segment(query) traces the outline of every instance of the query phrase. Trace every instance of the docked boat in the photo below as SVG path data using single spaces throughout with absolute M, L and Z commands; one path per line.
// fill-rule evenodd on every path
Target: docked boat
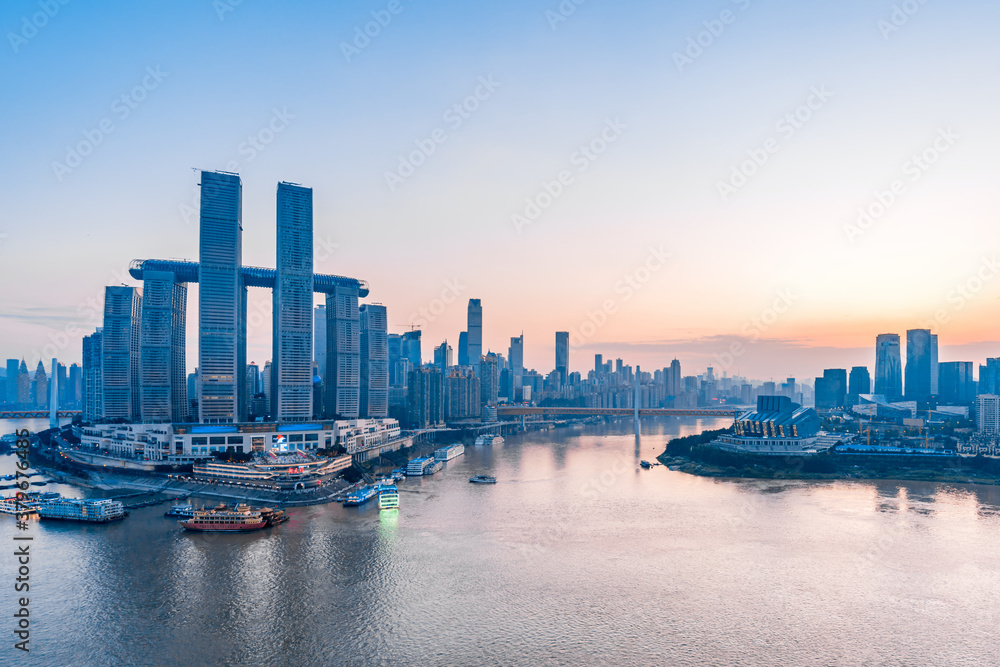
M 233 508 L 222 505 L 214 509 L 196 510 L 192 518 L 178 523 L 186 530 L 197 532 L 248 532 L 265 528 L 268 524 L 261 511 L 252 508 L 244 504 L 240 504 Z
M 194 517 L 196 509 L 191 505 L 189 504 L 173 505 L 168 511 L 164 513 L 164 516 L 169 517 L 176 517 L 189 519 Z
M 16 497 L 0 498 L 0 513 L 11 515 L 35 515 L 37 512 L 33 504 L 25 500 L 19 503 Z
M 497 482 L 496 478 L 491 476 L 485 475 L 477 475 L 469 478 L 469 483 L 480 484 L 496 484 Z
M 434 453 L 434 458 L 438 461 L 447 462 L 464 454 L 466 448 L 461 443 L 438 448 Z
M 406 468 L 406 476 L 419 476 L 424 474 L 424 467 L 432 460 L 427 457 L 419 457 L 409 462 Z
M 424 467 L 422 473 L 423 476 L 427 476 L 432 475 L 440 471 L 444 467 L 444 463 L 440 461 L 434 460 L 430 460 Z
M 394 480 L 399 481 L 406 477 L 406 468 L 398 468 L 392 471 L 391 476 Z
M 398 489 L 395 484 L 383 484 L 379 484 L 378 495 L 378 506 L 380 510 L 398 509 L 399 505 L 399 496 Z
M 122 502 L 111 499 L 68 499 L 58 498 L 44 501 L 37 504 L 36 509 L 41 519 L 53 519 L 91 523 L 105 523 L 123 519 L 127 515 Z
M 653 466 L 652 465 L 651 463 L 645 460 L 641 460 L 643 461 L 640 461 L 640 466 L 644 469 L 649 469 Z
M 359 506 L 367 502 L 376 495 L 376 488 L 373 486 L 363 486 L 351 492 L 350 491 L 342 505 L 346 507 L 353 506 Z
M 267 526 L 271 526 L 279 524 L 289 520 L 289 516 L 281 509 L 265 507 L 259 510 Z
M 498 445 L 504 443 L 504 439 L 502 436 L 489 434 L 484 434 L 477 437 L 474 444 L 478 446 L 483 445 Z

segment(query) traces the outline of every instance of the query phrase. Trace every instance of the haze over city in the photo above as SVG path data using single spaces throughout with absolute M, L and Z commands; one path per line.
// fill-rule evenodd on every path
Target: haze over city
M 65 5 L 36 35 L 12 41 L 3 65 L 8 86 L 21 93 L 4 101 L 6 162 L 0 256 L 19 287 L 0 296 L 2 348 L 29 357 L 50 335 L 73 325 L 86 334 L 99 322 L 85 313 L 138 257 L 198 258 L 197 168 L 238 171 L 243 181 L 244 264 L 274 266 L 274 185 L 283 179 L 314 188 L 316 272 L 355 276 L 371 284 L 370 301 L 388 306 L 390 332 L 420 324 L 427 344 L 458 341 L 469 297 L 483 299 L 485 348 L 504 352 L 511 336 L 525 333 L 525 366 L 551 369 L 555 330 L 580 331 L 609 298 L 616 309 L 592 334 L 575 339 L 569 367 L 586 373 L 596 352 L 654 369 L 678 356 L 693 372 L 718 363 L 732 342 L 754 340 L 726 371 L 756 378 L 815 377 L 826 366 L 872 365 L 875 334 L 926 326 L 940 335 L 940 361 L 992 357 L 1000 343 L 991 324 L 1000 289 L 996 276 L 993 159 L 1000 146 L 995 124 L 997 60 L 992 35 L 999 7 L 988 2 L 926 3 L 899 19 L 891 5 L 741 2 L 656 8 L 642 3 L 584 3 L 561 15 L 558 3 L 518 2 L 495 7 L 448 3 L 329 7 L 323 4 L 195 3 L 148 8 L 125 3 Z M 251 332 L 247 359 L 263 363 L 271 348 L 269 326 Z M 764 326 L 755 325 L 782 294 L 792 295 L 786 311 Z M 79 336 L 56 355 L 67 364 L 80 360 Z M 456 284 L 461 294 L 437 313 L 433 301 Z M 250 309 L 268 313 L 268 295 L 251 289 Z M 383 25 L 367 42 L 357 35 L 381 11 Z M 4 30 L 21 36 L 20 13 L 9 13 Z M 652 253 L 670 256 L 654 270 L 642 271 Z M 196 319 L 188 317 L 189 340 L 196 345 Z

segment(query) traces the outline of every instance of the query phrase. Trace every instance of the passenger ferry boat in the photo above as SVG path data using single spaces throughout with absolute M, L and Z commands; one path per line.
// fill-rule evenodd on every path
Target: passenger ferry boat
M 33 503 L 26 499 L 19 505 L 16 497 L 5 497 L 0 500 L 0 513 L 12 515 L 36 515 L 37 513 Z
M 104 523 L 123 519 L 127 514 L 122 503 L 112 499 L 65 499 L 59 498 L 39 502 L 36 508 L 41 519 L 54 519 L 92 523 Z
M 379 485 L 378 496 L 378 505 L 380 510 L 398 509 L 399 505 L 399 495 L 397 485 L 390 483 L 383 483 Z
M 254 509 L 244 504 L 239 504 L 233 510 L 223 505 L 213 509 L 203 510 L 196 510 L 193 517 L 187 520 L 178 522 L 185 530 L 199 532 L 245 532 L 259 530 L 269 525 L 261 510 Z
M 504 439 L 502 436 L 489 434 L 484 434 L 477 437 L 475 441 L 475 445 L 498 445 L 504 443 Z
M 464 454 L 465 448 L 461 443 L 438 448 L 434 453 L 434 456 L 437 461 L 449 461 Z
M 409 462 L 406 468 L 406 476 L 419 476 L 424 474 L 424 466 L 431 460 L 427 457 L 419 457 Z
M 367 502 L 376 495 L 376 488 L 373 486 L 363 486 L 348 494 L 342 505 L 346 507 L 351 506 L 359 506 Z

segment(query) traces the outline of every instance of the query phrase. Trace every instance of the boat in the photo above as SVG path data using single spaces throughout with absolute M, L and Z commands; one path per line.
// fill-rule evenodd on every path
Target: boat
M 425 466 L 431 459 L 427 457 L 419 457 L 409 462 L 406 468 L 406 476 L 418 476 L 423 475 Z
M 41 519 L 53 519 L 91 523 L 104 523 L 124 519 L 127 515 L 122 502 L 111 499 L 66 499 L 58 498 L 44 501 L 37 504 L 36 509 Z
M 497 482 L 496 478 L 491 476 L 485 475 L 476 475 L 469 478 L 469 482 L 476 484 L 496 484 Z
M 268 527 L 279 524 L 289 520 L 289 516 L 281 509 L 265 507 L 259 510 Z
M 189 504 L 183 504 L 181 505 L 173 505 L 168 511 L 164 513 L 164 516 L 169 517 L 194 518 L 195 514 L 195 510 L 193 506 Z
M 378 506 L 380 510 L 398 509 L 399 505 L 399 496 L 398 489 L 395 484 L 380 484 L 378 492 Z
M 443 462 L 431 459 L 424 467 L 422 473 L 423 476 L 427 476 L 432 475 L 441 470 L 444 466 Z
M 641 460 L 640 462 L 640 466 L 644 469 L 649 469 L 653 466 L 652 465 L 651 463 L 645 460 Z
M 464 454 L 465 448 L 461 443 L 438 448 L 434 453 L 434 456 L 436 460 L 444 462 L 449 461 Z
M 19 503 L 16 497 L 0 498 L 0 513 L 12 515 L 35 515 L 37 512 L 33 504 L 25 501 Z
M 503 444 L 504 440 L 502 436 L 489 434 L 484 434 L 477 437 L 475 441 L 475 445 L 496 445 Z
M 406 475 L 406 468 L 397 468 L 392 471 L 391 475 L 394 479 L 398 481 L 403 479 Z
M 178 522 L 185 530 L 197 532 L 248 532 L 265 528 L 268 524 L 260 510 L 256 510 L 244 504 L 240 504 L 231 509 L 223 504 L 213 509 L 197 510 L 192 518 Z
M 342 505 L 346 507 L 353 506 L 359 506 L 369 501 L 376 493 L 376 488 L 373 486 L 363 486 L 351 492 L 350 491 Z

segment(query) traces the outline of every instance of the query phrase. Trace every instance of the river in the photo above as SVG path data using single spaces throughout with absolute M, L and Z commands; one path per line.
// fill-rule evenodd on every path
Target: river
M 659 466 L 642 471 L 638 459 L 654 460 L 667 440 L 726 423 L 692 418 L 645 419 L 639 449 L 628 421 L 515 435 L 501 445 L 472 447 L 432 478 L 403 480 L 399 512 L 379 512 L 373 502 L 358 509 L 329 505 L 291 509 L 292 521 L 260 533 L 223 536 L 185 533 L 156 506 L 139 509 L 122 522 L 99 527 L 34 521 L 26 534 L 32 535 L 30 655 L 12 649 L 14 557 L 3 548 L 3 635 L 0 663 L 32 665 L 373 665 L 1000 665 L 1000 487 L 967 487 L 905 482 L 798 482 L 723 480 L 691 476 Z M 477 472 L 495 475 L 499 484 L 484 487 L 467 482 Z M 5 540 L 15 534 L 13 517 L 0 516 Z M 3 472 L 13 470 L 13 457 L 1 457 Z

